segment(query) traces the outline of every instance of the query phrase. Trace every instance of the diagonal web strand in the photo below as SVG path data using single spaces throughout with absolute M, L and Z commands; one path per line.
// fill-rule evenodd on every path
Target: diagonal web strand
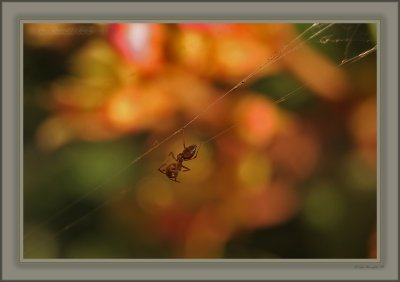
M 70 204 L 70 205 L 63 209 L 51 218 L 41 223 L 43 224 L 50 221 L 54 219 L 58 216 L 65 211 L 102 187 L 107 183 L 122 173 L 127 169 L 133 164 L 141 159 L 150 153 L 162 144 L 166 142 L 185 128 L 189 123 L 183 127 L 173 133 L 164 139 L 160 142 L 158 142 L 152 147 L 144 153 L 133 160 L 126 166 L 111 177 L 103 184 L 90 191 L 76 201 Z M 62 233 L 68 230 L 75 225 L 90 215 L 94 213 L 118 198 L 125 194 L 126 188 L 118 192 L 120 193 L 115 198 L 106 200 L 99 205 L 83 215 L 79 217 L 54 233 L 55 236 L 58 236 Z M 349 59 L 343 60 L 340 64 L 336 66 L 338 68 L 344 65 L 353 63 L 369 55 L 377 50 L 377 46 L 376 45 L 371 48 Z M 234 124 L 221 131 L 215 135 L 202 143 L 204 144 L 208 143 L 235 128 L 239 124 Z M 290 96 L 296 93 L 302 89 L 306 87 L 304 85 L 299 87 L 280 98 L 274 101 L 275 104 L 279 104 L 285 101 Z M 33 250 L 31 249 L 25 251 L 28 253 Z M 247 79 L 252 76 L 248 75 L 245 79 Z M 30 236 L 32 235 L 33 231 L 28 235 Z M 226 93 L 231 92 L 233 88 Z M 311 36 L 315 38 L 315 34 Z M 29 237 L 27 236 L 24 238 L 26 239 Z M 318 34 L 321 32 L 319 30 Z M 262 70 L 260 68 L 258 71 Z
M 376 51 L 377 50 L 377 46 L 375 44 L 375 46 L 366 51 L 355 56 L 349 59 L 344 59 L 340 64 L 336 66 L 338 68 L 344 65 L 353 63 L 365 57 L 371 53 Z M 272 102 L 277 105 L 282 103 L 286 101 L 288 97 L 293 95 L 297 93 L 301 90 L 305 88 L 304 84 L 280 98 Z M 221 136 L 229 131 L 234 128 L 238 126 L 238 124 L 236 123 L 221 131 L 215 135 L 204 142 L 202 144 L 206 144 L 215 139 Z

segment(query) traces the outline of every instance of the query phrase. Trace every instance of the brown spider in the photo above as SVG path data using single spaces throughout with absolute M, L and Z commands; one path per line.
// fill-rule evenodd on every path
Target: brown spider
M 158 170 L 162 173 L 166 175 L 170 180 L 180 183 L 177 179 L 178 175 L 181 170 L 183 172 L 191 170 L 187 167 L 183 165 L 183 162 L 195 159 L 197 156 L 200 146 L 194 145 L 194 144 L 187 147 L 186 148 L 185 141 L 186 140 L 183 140 L 183 144 L 184 148 L 182 152 L 177 155 L 177 157 L 175 157 L 174 153 L 170 151 L 169 156 L 171 156 L 176 161 L 175 163 L 171 163 L 169 164 L 165 163 L 160 166 Z

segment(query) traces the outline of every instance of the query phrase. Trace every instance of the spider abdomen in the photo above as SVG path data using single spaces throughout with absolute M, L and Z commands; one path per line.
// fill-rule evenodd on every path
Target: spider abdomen
M 186 161 L 191 160 L 194 156 L 197 150 L 197 145 L 191 145 L 187 147 L 186 147 L 181 154 L 180 154 L 183 160 Z

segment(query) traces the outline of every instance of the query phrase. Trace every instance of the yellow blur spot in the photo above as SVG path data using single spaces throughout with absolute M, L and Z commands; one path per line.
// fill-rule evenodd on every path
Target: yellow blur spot
M 243 72 L 237 67 L 242 64 L 247 60 L 249 55 L 246 51 L 243 45 L 238 44 L 239 42 L 233 38 L 224 38 L 219 41 L 220 55 L 220 59 L 219 63 L 221 63 L 227 70 L 231 70 L 231 73 L 238 74 Z
M 110 120 L 115 127 L 123 129 L 129 129 L 138 126 L 140 118 L 142 114 L 139 108 L 139 101 L 134 101 L 133 97 L 126 95 L 120 95 L 114 97 L 109 104 L 107 113 Z
M 39 147 L 43 150 L 49 151 L 54 150 L 60 147 L 68 142 L 73 138 L 72 133 L 66 122 L 62 118 L 58 117 L 53 117 L 48 119 L 43 123 L 40 126 L 37 132 L 36 141 Z
M 148 213 L 154 213 L 159 211 L 169 206 L 173 203 L 175 198 L 174 194 L 168 187 L 165 182 L 159 179 L 154 179 L 146 178 L 140 185 L 136 193 L 136 199 L 139 206 L 142 210 Z
M 240 180 L 245 186 L 252 187 L 264 187 L 261 185 L 268 183 L 271 177 L 271 166 L 267 158 L 259 154 L 255 153 L 251 153 L 243 158 L 240 163 L 238 169 L 238 176 Z

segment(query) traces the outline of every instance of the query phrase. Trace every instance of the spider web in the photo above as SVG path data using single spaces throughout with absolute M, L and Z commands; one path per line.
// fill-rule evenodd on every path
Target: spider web
M 237 90 L 251 83 L 255 76 L 283 58 L 299 49 L 306 44 L 318 46 L 323 51 L 329 51 L 327 46 L 333 46 L 343 44 L 345 45 L 343 57 L 337 59 L 337 67 L 339 68 L 356 62 L 366 57 L 377 50 L 377 46 L 368 39 L 364 39 L 356 36 L 359 31 L 360 25 L 351 24 L 347 25 L 338 25 L 331 23 L 316 23 L 307 27 L 294 39 L 287 44 L 280 50 L 264 62 L 257 68 L 216 99 L 210 103 L 202 110 L 186 123 L 136 157 L 126 165 L 118 169 L 115 173 L 108 177 L 100 184 L 89 190 L 74 201 L 58 210 L 51 216 L 35 224 L 35 228 L 27 232 L 23 235 L 24 249 L 24 257 L 29 255 L 36 250 L 38 246 L 32 245 L 25 248 L 25 243 L 36 234 L 37 230 L 59 220 L 61 216 L 72 211 L 75 207 L 86 199 L 102 190 L 133 166 L 188 128 L 193 124 L 203 115 L 228 96 L 234 95 Z M 113 202 L 128 193 L 128 187 L 115 192 L 114 198 L 104 200 L 103 202 L 78 215 L 74 219 L 63 225 L 52 233 L 53 238 L 58 238 L 87 218 Z M 293 95 L 300 93 L 306 86 L 302 85 L 293 90 L 274 101 L 275 104 L 280 104 L 286 101 Z M 201 144 L 206 144 L 218 138 L 239 125 L 233 124 L 212 136 Z M 356 44 L 365 44 L 364 51 L 355 53 L 355 49 L 351 48 Z M 333 31 L 334 28 L 342 29 L 342 32 Z

